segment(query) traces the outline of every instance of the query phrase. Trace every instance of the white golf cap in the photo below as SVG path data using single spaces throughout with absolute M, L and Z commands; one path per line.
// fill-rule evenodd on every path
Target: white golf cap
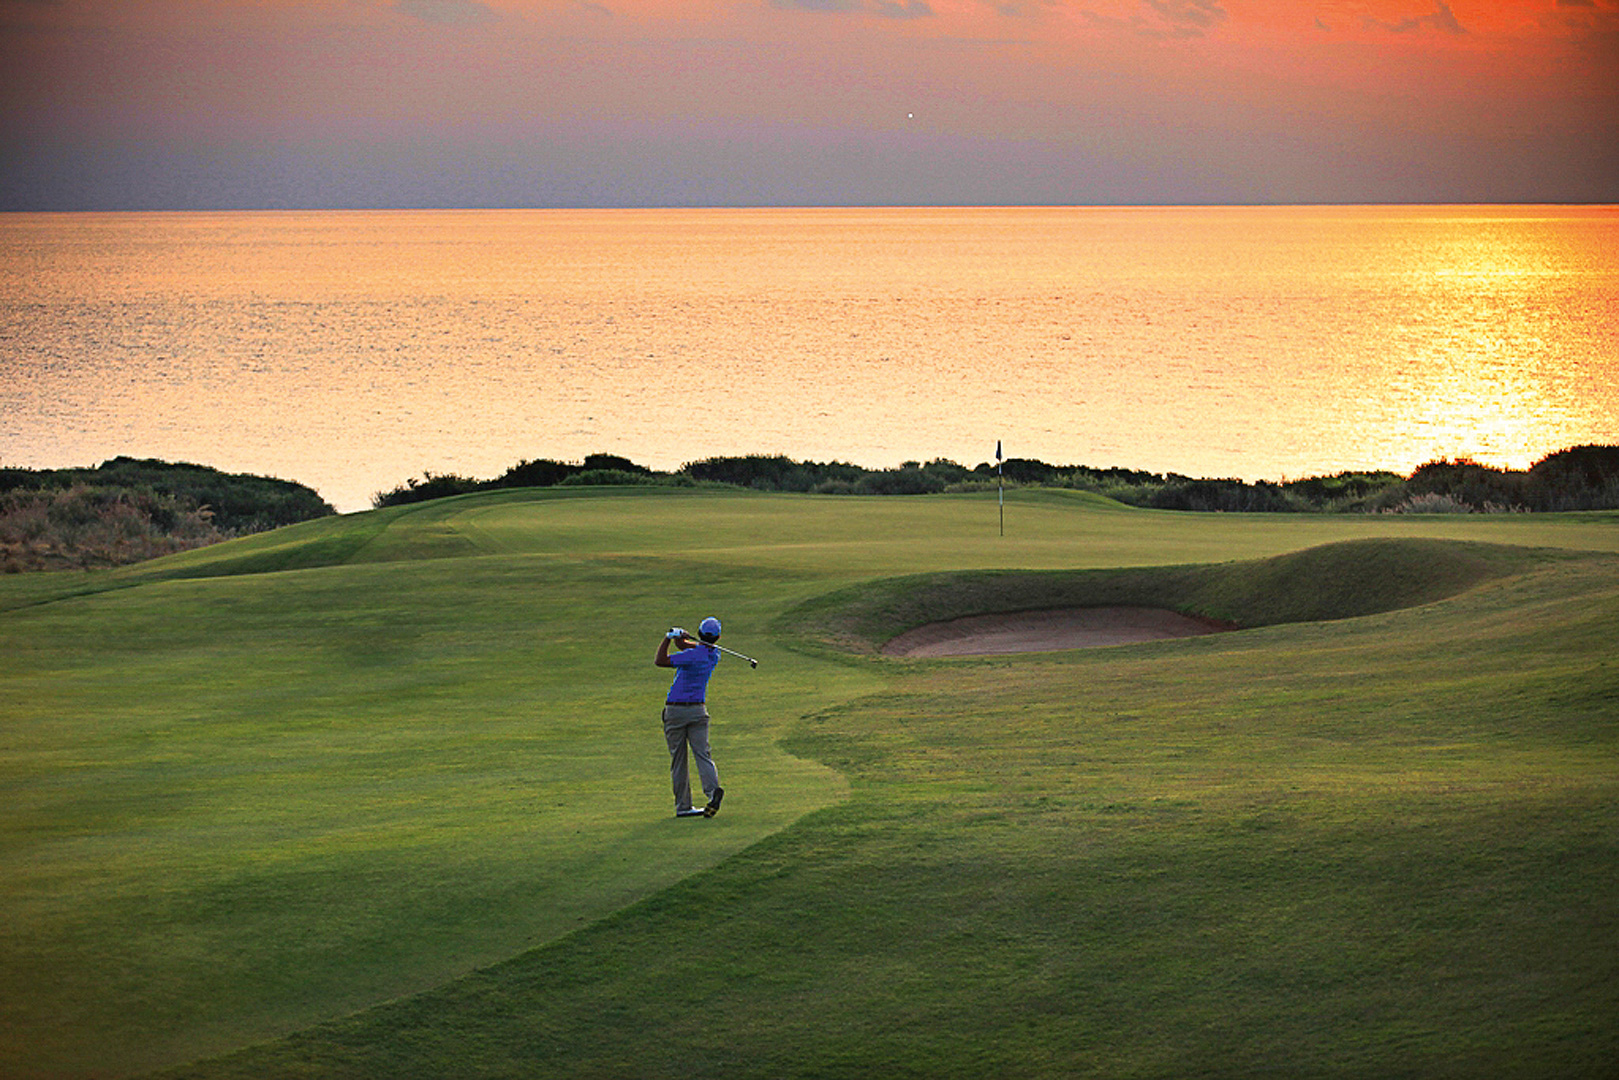
M 699 635 L 703 640 L 710 641 L 717 640 L 721 633 L 721 625 L 720 620 L 711 616 L 704 619 L 699 626 Z

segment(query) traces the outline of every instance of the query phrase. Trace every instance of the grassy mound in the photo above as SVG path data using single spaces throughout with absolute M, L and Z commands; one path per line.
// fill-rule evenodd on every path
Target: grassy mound
M 1078 571 L 969 571 L 915 575 L 875 582 L 808 600 L 783 616 L 778 632 L 830 646 L 871 654 L 900 633 L 931 623 L 969 616 L 1077 607 L 1144 606 L 1211 619 L 1237 628 L 1340 619 L 1417 606 L 1450 597 L 1486 580 L 1520 570 L 1538 556 L 1525 549 L 1421 539 L 1374 539 L 1336 543 L 1260 560 L 1212 565 L 1164 566 Z
M 184 1076 L 767 1076 L 1598 1075 L 1619 1052 L 1614 753 L 1619 742 L 1619 535 L 1614 516 L 1348 520 L 1155 514 L 1060 492 L 1007 503 L 1008 536 L 997 536 L 995 495 L 866 501 L 744 493 L 484 494 L 316 523 L 111 572 L 0 576 L 0 859 L 1 1076 L 124 1076 L 164 1067 Z M 857 591 L 906 597 L 897 575 L 1110 581 L 1114 569 L 1199 589 L 1210 610 L 1264 629 L 1125 649 L 924 665 L 872 661 L 766 629 L 799 625 L 813 598 Z M 722 665 L 710 696 L 726 812 L 704 823 L 674 821 L 656 709 L 668 681 L 650 662 L 661 630 L 714 612 L 760 667 Z M 865 642 L 905 620 L 876 613 Z
M 852 797 L 578 933 L 437 989 L 170 1074 L 176 1077 L 347 1076 L 945 1077 L 1604 1076 L 1619 1048 L 1619 906 L 1611 887 L 1619 862 L 1612 755 L 1619 746 L 1619 675 L 1606 644 L 1619 629 L 1619 562 L 1607 555 L 1533 562 L 1447 604 L 1139 648 L 914 667 L 875 692 L 799 718 L 785 745 L 848 776 Z

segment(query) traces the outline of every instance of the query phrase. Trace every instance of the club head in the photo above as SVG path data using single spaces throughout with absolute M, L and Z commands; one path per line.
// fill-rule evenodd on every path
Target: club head
M 750 668 L 756 669 L 758 665 L 757 660 L 750 660 Z

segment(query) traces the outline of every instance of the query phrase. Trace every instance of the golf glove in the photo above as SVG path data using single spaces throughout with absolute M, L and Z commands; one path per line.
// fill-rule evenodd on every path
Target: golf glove
M 671 640 L 675 640 L 689 636 L 684 629 L 676 627 L 669 630 L 665 637 Z

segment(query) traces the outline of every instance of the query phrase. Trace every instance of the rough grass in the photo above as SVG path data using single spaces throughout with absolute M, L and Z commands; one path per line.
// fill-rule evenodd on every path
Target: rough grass
M 0 586 L 0 669 L 6 712 L 0 765 L 2 1075 L 110 1076 L 210 1057 L 176 1072 L 188 1076 L 774 1076 L 1599 1075 L 1616 1050 L 1614 717 L 1619 716 L 1619 577 L 1613 556 L 1577 550 L 1619 546 L 1615 517 L 1339 521 L 1147 514 L 1079 496 L 1008 506 L 1008 538 L 994 535 L 994 497 L 878 501 L 672 493 L 503 493 L 323 522 L 119 571 Z M 825 593 L 924 595 L 896 573 L 1173 566 L 1222 603 L 1289 582 L 1244 633 L 1110 650 L 969 661 L 895 661 L 834 650 L 784 631 L 807 612 L 841 625 Z M 721 668 L 713 707 L 727 811 L 710 823 L 672 821 L 655 715 L 664 680 L 649 661 L 662 627 L 715 611 L 760 669 Z M 1291 622 L 1327 581 L 1372 612 L 1331 622 Z M 696 521 L 709 525 L 701 550 L 680 548 Z
M 221 541 L 226 535 L 213 525 L 211 512 L 174 496 L 146 490 L 75 485 L 61 489 L 0 491 L 0 574 L 124 565 Z

